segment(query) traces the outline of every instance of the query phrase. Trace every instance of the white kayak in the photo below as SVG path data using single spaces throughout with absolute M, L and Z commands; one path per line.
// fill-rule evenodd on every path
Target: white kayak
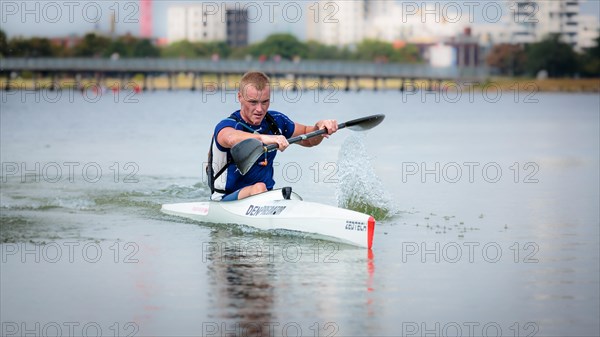
M 281 229 L 306 233 L 318 238 L 350 244 L 371 249 L 374 233 L 375 221 L 372 216 L 354 211 L 317 203 L 303 201 L 299 195 L 291 191 L 291 187 L 266 192 L 240 200 L 224 202 L 213 201 L 169 204 L 162 205 L 161 211 L 167 214 L 184 217 L 198 221 L 221 224 L 240 224 L 264 230 L 270 230 Z

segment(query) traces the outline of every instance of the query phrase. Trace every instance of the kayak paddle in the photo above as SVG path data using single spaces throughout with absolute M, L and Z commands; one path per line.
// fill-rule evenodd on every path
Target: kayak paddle
M 277 144 L 272 144 L 265 146 L 260 140 L 253 138 L 249 138 L 233 146 L 230 151 L 234 162 L 240 171 L 242 175 L 245 175 L 259 158 L 267 152 L 277 149 Z M 338 124 L 338 129 L 348 128 L 355 131 L 366 131 L 380 124 L 386 116 L 383 114 L 378 114 L 352 120 Z M 320 129 L 315 131 L 294 137 L 288 139 L 288 143 L 291 144 L 327 133 L 325 129 Z

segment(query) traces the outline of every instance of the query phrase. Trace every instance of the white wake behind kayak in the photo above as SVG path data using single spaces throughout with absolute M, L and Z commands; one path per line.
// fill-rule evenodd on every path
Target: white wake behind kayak
M 345 243 L 371 249 L 374 234 L 375 220 L 369 215 L 354 211 L 317 203 L 303 201 L 301 197 L 295 193 L 287 193 L 289 199 L 285 198 L 282 188 L 263 193 L 240 200 L 224 202 L 213 201 L 169 204 L 162 205 L 161 211 L 167 214 L 184 217 L 198 221 L 221 224 L 239 224 L 266 230 L 282 229 L 307 233 L 323 239 Z

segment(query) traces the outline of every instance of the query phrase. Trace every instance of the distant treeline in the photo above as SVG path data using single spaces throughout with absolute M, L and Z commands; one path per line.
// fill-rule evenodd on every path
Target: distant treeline
M 261 60 L 280 58 L 284 60 L 304 59 L 325 60 L 360 61 L 387 63 L 424 63 L 417 46 L 410 44 L 400 44 L 368 39 L 361 42 L 351 49 L 325 45 L 315 41 L 301 42 L 295 36 L 288 34 L 273 34 L 263 41 L 244 47 L 230 47 L 224 42 L 213 42 L 205 43 L 181 41 L 164 46 L 157 46 L 147 39 L 142 39 L 129 35 L 112 38 L 106 36 L 89 33 L 81 38 L 71 41 L 35 37 L 29 38 L 16 37 L 9 40 L 4 32 L 0 29 L 0 57 L 113 57 L 117 55 L 122 58 L 139 57 L 194 58 L 209 58 L 217 56 L 221 59 L 243 59 L 249 56 Z M 577 54 L 569 44 L 561 42 L 557 35 L 550 35 L 541 42 L 523 45 L 501 44 L 494 46 L 487 56 L 486 63 L 497 70 L 500 75 L 509 76 L 535 76 L 542 70 L 547 71 L 549 77 L 600 77 L 600 36 L 596 40 L 596 46 Z
M 547 71 L 549 77 L 569 77 L 573 76 L 590 77 L 600 77 L 600 36 L 595 40 L 596 44 L 594 47 L 584 50 L 583 53 L 578 53 L 568 44 L 561 42 L 558 35 L 550 35 L 540 42 L 523 45 L 503 44 L 495 45 L 487 56 L 486 62 L 490 66 L 498 70 L 501 75 L 512 76 L 534 76 L 543 70 Z
M 147 39 L 142 39 L 129 35 L 112 38 L 100 35 L 89 33 L 75 41 L 72 46 L 66 46 L 65 40 L 55 40 L 37 37 L 27 38 L 16 37 L 8 40 L 4 32 L 0 31 L 0 55 L 7 57 L 109 57 L 116 55 L 123 58 L 136 57 L 195 58 L 209 58 L 215 55 L 222 59 L 243 59 L 249 56 L 259 59 L 271 59 L 277 56 L 284 60 L 305 59 L 390 62 L 407 63 L 416 63 L 423 62 L 417 47 L 411 44 L 403 45 L 396 45 L 386 42 L 374 40 L 366 40 L 358 44 L 353 50 L 325 45 L 314 41 L 304 42 L 299 41 L 295 36 L 288 34 L 275 34 L 258 43 L 243 47 L 230 47 L 224 42 L 210 42 L 206 43 L 183 41 L 172 43 L 166 46 L 157 46 Z

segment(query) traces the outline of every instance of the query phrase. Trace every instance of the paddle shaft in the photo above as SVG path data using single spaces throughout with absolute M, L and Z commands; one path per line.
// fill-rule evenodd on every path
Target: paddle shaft
M 232 158 L 242 175 L 246 174 L 260 157 L 265 153 L 277 149 L 277 145 L 273 144 L 266 146 L 256 138 L 248 138 L 234 145 L 230 150 Z M 381 123 L 386 116 L 382 114 L 359 118 L 338 124 L 338 129 L 348 128 L 357 131 L 363 131 L 371 129 Z M 324 128 L 312 132 L 287 139 L 290 144 L 325 134 L 327 132 Z
M 326 133 L 327 133 L 326 129 L 320 129 L 315 131 L 305 134 L 294 137 L 288 139 L 288 143 L 291 144 L 318 136 L 322 135 Z M 271 144 L 265 147 L 267 153 L 268 152 L 272 151 L 278 148 L 277 144 Z M 347 123 L 342 123 L 338 124 L 338 130 L 341 129 L 345 128 Z

